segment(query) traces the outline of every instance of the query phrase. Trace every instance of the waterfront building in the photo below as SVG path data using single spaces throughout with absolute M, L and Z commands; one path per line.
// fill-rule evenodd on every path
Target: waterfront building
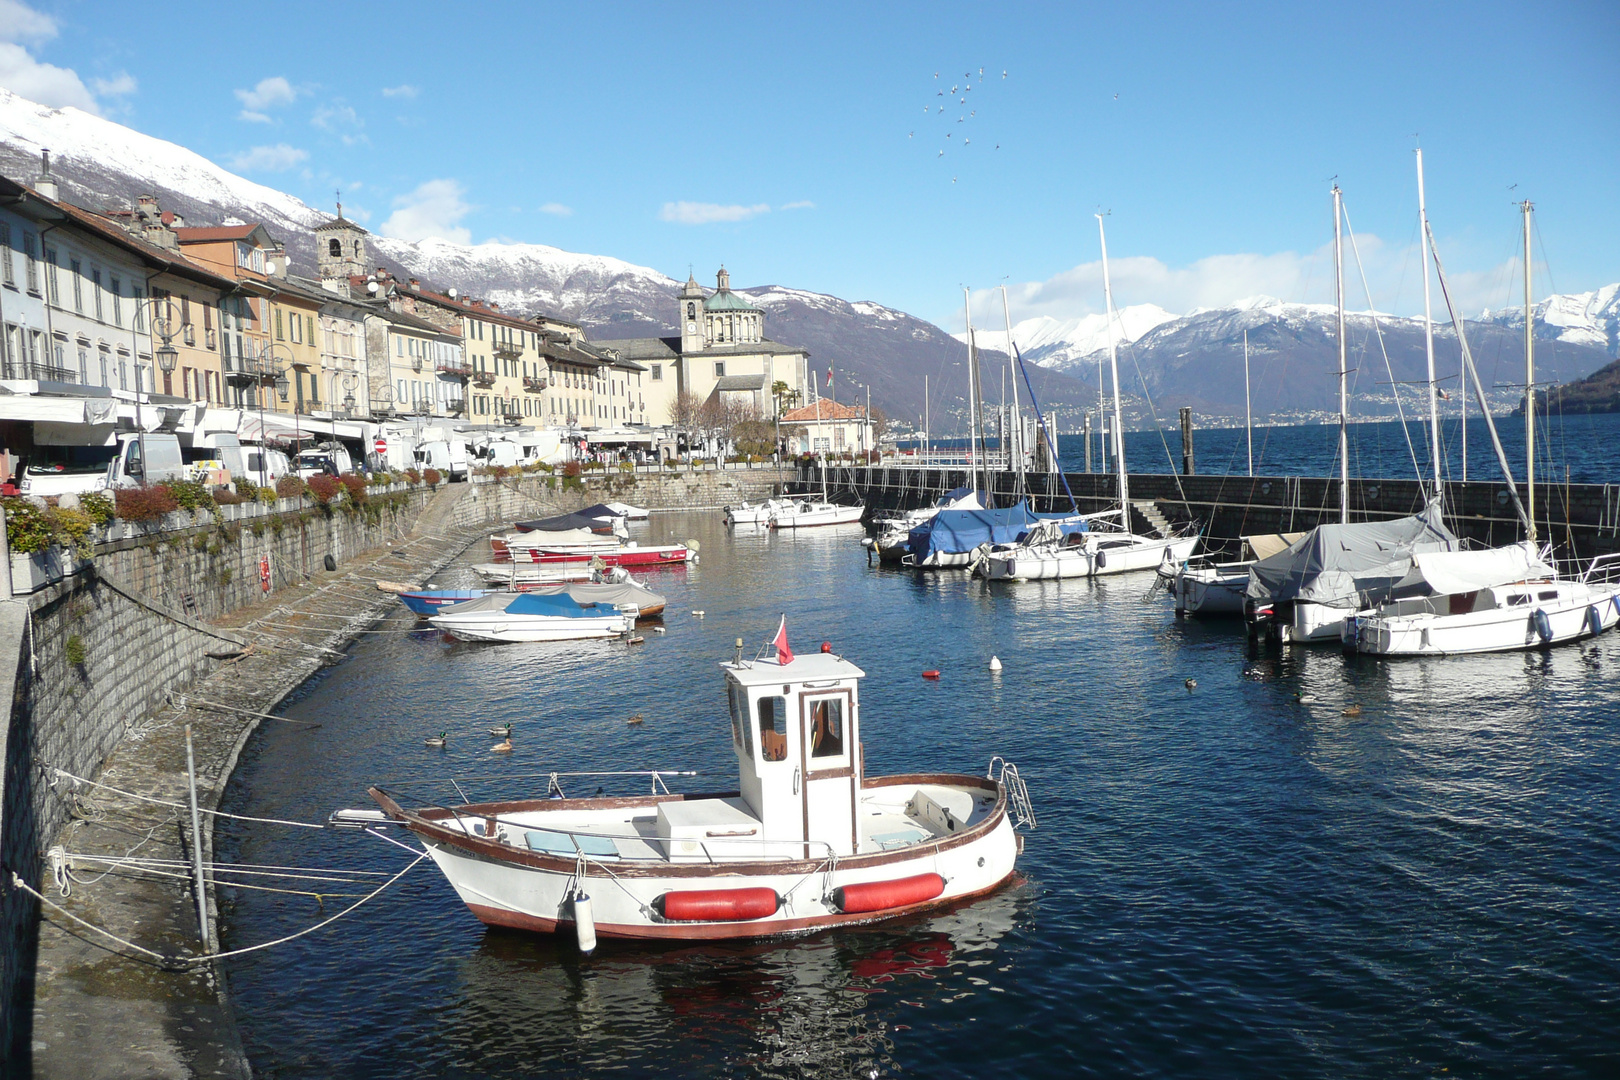
M 226 385 L 226 404 L 240 409 L 291 413 L 291 404 L 281 401 L 275 390 L 277 365 L 286 361 L 272 357 L 270 326 L 267 321 L 274 290 L 269 283 L 272 260 L 279 254 L 279 247 L 262 225 L 232 221 L 220 226 L 175 228 L 174 232 L 183 254 L 235 282 L 234 290 L 222 298 L 220 306 L 220 365 Z
M 677 336 L 599 341 L 595 344 L 643 367 L 647 423 L 667 427 L 676 421 L 679 400 L 748 404 L 762 417 L 770 415 L 779 399 L 772 389 L 781 381 L 802 400 L 808 396 L 808 350 L 778 343 L 765 336 L 765 312 L 731 289 L 729 274 L 723 267 L 718 271 L 716 292 L 708 295 L 691 275 L 677 296 Z
M 455 370 L 464 364 L 462 338 L 414 315 L 380 306 L 366 309 L 365 320 L 368 391 L 372 417 L 455 417 L 465 413 L 465 402 L 459 381 L 441 378 L 441 369 Z
M 829 399 L 821 399 L 807 405 L 784 412 L 779 419 L 787 451 L 791 454 L 814 453 L 853 454 L 874 448 L 873 427 L 864 408 L 841 404 Z

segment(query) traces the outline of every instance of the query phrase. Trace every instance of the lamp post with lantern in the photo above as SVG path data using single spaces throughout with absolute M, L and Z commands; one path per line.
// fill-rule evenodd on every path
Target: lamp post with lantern
M 142 410 L 142 369 L 139 353 L 140 314 L 145 311 L 151 319 L 151 334 L 160 340 L 152 355 L 164 375 L 169 376 L 176 369 L 179 353 L 172 343 L 179 329 L 173 301 L 166 295 L 145 297 L 136 302 L 132 328 L 136 381 L 135 405 L 136 409 L 137 439 L 141 462 L 141 484 L 146 485 L 146 467 L 147 461 Z

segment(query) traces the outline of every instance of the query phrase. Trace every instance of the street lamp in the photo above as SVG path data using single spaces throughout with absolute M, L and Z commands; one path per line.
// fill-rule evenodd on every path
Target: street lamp
M 343 402 L 343 409 L 346 420 L 351 418 L 356 401 L 353 392 L 357 385 L 358 380 L 357 375 L 351 372 L 344 372 L 341 377 L 341 383 L 345 391 Z
M 145 486 L 147 458 L 144 440 L 144 424 L 141 407 L 141 372 L 138 336 L 141 310 L 146 309 L 150 317 L 152 333 L 160 339 L 160 344 L 154 351 L 154 355 L 166 376 L 172 373 L 178 361 L 178 350 L 171 344 L 178 329 L 177 321 L 173 314 L 175 305 L 167 296 L 150 296 L 136 301 L 132 322 L 132 335 L 136 380 L 135 404 L 136 408 L 137 438 L 141 460 L 141 484 Z M 155 306 L 162 303 L 161 310 Z

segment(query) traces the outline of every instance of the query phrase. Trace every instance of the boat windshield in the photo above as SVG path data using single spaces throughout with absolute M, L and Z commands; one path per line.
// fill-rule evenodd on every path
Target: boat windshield
M 775 696 L 758 698 L 757 703 L 760 743 L 763 760 L 771 762 L 784 761 L 787 755 L 787 701 L 785 697 Z

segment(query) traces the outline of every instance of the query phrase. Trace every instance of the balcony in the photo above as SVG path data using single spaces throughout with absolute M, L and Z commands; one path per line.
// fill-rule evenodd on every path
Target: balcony
M 464 398 L 454 398 L 445 402 L 444 407 L 445 413 L 450 416 L 461 416 L 465 415 L 466 409 L 466 403 Z
M 496 380 L 496 376 L 494 372 L 490 371 L 474 371 L 471 376 L 472 382 L 480 388 L 487 389 L 492 388 Z
M 63 367 L 34 363 L 6 363 L 4 378 L 16 380 L 27 380 L 50 381 L 62 383 L 78 382 L 78 372 Z
M 523 387 L 526 392 L 535 393 L 539 393 L 544 391 L 548 384 L 548 380 L 543 377 L 525 376 L 523 379 Z
M 522 424 L 524 417 L 522 410 L 515 403 L 506 405 L 503 409 L 501 416 L 508 424 Z
M 511 360 L 517 360 L 522 356 L 523 347 L 520 343 L 498 340 L 492 343 L 493 353 L 498 357 Z
M 474 374 L 471 366 L 463 362 L 447 361 L 440 361 L 435 366 L 438 373 L 466 380 Z
M 230 382 L 237 385 L 248 385 L 262 383 L 273 383 L 277 375 L 273 366 L 266 360 L 255 357 L 243 356 L 225 356 L 222 361 L 225 377 Z

